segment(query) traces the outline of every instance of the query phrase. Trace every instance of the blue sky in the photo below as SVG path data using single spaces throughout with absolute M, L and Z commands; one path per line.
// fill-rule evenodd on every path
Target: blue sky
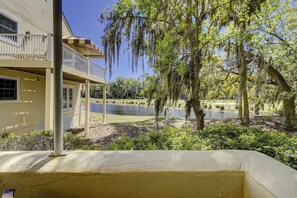
M 111 6 L 117 2 L 117 0 L 63 0 L 63 11 L 66 17 L 75 36 L 86 37 L 84 38 L 89 38 L 99 46 L 103 50 L 100 37 L 103 36 L 104 25 L 97 21 L 102 12 L 104 12 L 106 6 L 113 7 Z M 125 43 L 121 49 L 121 53 L 119 67 L 115 66 L 112 75 L 111 79 L 107 78 L 109 82 L 119 76 L 130 77 L 135 78 L 140 77 L 143 73 L 142 69 L 140 64 L 137 74 L 136 72 L 132 73 L 131 65 L 128 65 L 128 60 L 127 53 L 124 53 Z M 105 66 L 104 60 L 93 59 L 93 60 L 103 66 Z

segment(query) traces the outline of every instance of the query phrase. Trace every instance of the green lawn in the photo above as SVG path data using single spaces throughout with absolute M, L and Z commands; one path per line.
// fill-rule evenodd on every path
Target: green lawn
M 236 105 L 236 100 L 217 100 L 209 101 L 203 100 L 201 105 L 202 105 L 203 108 L 208 109 L 218 109 L 222 106 L 224 106 L 225 109 L 234 110 Z M 107 99 L 107 104 L 129 105 L 143 105 L 148 106 L 147 99 Z M 180 108 L 184 108 L 185 106 L 185 101 L 183 100 L 179 100 L 175 106 L 176 107 Z M 99 99 L 91 98 L 91 103 L 97 103 L 102 104 L 102 99 Z
M 135 122 L 139 122 L 154 118 L 153 116 L 137 116 L 119 115 L 107 114 L 107 123 L 111 124 L 112 123 L 120 123 Z M 102 113 L 91 113 L 91 120 L 94 121 L 103 122 L 103 117 Z

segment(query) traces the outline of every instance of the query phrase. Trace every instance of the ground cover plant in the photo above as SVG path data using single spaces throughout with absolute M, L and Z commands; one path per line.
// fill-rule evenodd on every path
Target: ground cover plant
M 91 139 L 87 138 L 81 134 L 77 134 L 69 132 L 64 132 L 64 146 L 65 150 L 97 150 L 101 149 L 108 150 L 251 150 L 260 152 L 265 154 L 297 170 L 297 137 L 295 133 L 290 132 L 268 131 L 264 131 L 258 128 L 236 126 L 232 124 L 219 124 L 211 125 L 202 130 L 195 130 L 191 127 L 183 127 L 181 128 L 171 127 L 166 124 L 161 130 L 155 130 L 152 128 L 148 132 L 144 132 L 130 136 L 128 134 L 116 136 L 116 139 L 110 141 L 105 148 L 97 144 Z M 13 150 L 20 151 L 53 150 L 53 132 L 49 131 L 32 131 L 17 136 L 13 133 L 5 132 L 0 134 L 0 150 L 5 151 Z
M 179 129 L 171 127 L 167 127 L 159 131 L 153 131 L 135 138 L 122 137 L 113 141 L 108 148 L 111 150 L 234 150 L 254 150 L 265 154 L 297 170 L 297 135 L 286 132 L 265 132 L 259 129 L 247 127 L 243 127 L 226 124 L 220 124 L 208 127 L 203 130 L 198 131 L 186 128 Z
M 32 131 L 20 135 L 16 135 L 8 132 L 0 133 L 0 151 L 6 150 L 7 151 L 27 151 L 53 150 L 54 146 L 53 131 Z M 93 144 L 90 140 L 83 137 L 78 136 L 67 131 L 64 135 L 64 150 L 92 150 L 99 148 Z

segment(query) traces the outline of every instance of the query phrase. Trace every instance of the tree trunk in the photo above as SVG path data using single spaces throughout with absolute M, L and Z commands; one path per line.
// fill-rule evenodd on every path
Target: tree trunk
M 244 47 L 242 43 L 240 43 L 239 50 L 239 54 L 240 62 L 239 66 L 240 82 L 240 94 L 241 102 L 239 108 L 239 112 L 241 120 L 241 124 L 249 125 L 250 121 L 249 112 L 249 104 L 248 100 L 247 83 L 247 65 L 244 49 Z M 241 106 L 241 110 L 240 108 Z
M 297 122 L 295 108 L 295 95 L 291 96 L 289 96 L 291 95 L 286 93 L 284 94 L 283 103 L 283 108 L 284 124 L 286 128 L 292 128 L 297 127 Z
M 204 128 L 204 119 L 205 115 L 204 111 L 201 107 L 200 101 L 199 99 L 197 100 L 192 100 L 192 104 L 193 110 L 194 113 L 196 118 L 196 122 L 197 126 L 196 125 L 197 130 L 203 130 Z
M 199 77 L 200 67 L 199 62 L 195 62 L 197 63 L 196 65 L 192 65 L 191 70 L 191 89 L 190 104 L 192 108 L 196 118 L 197 130 L 202 130 L 204 127 L 204 117 L 205 115 L 203 109 L 201 108 L 200 95 L 200 84 Z
M 257 117 L 260 113 L 260 104 L 258 102 L 256 103 L 254 109 L 255 107 L 254 112 L 256 116 L 257 114 Z
M 259 115 L 260 111 L 260 101 L 258 100 L 259 96 L 259 90 L 258 85 L 259 87 L 258 83 L 260 82 L 255 82 L 257 83 L 255 93 L 255 99 L 256 97 L 255 101 L 254 110 L 255 115 Z
M 244 119 L 243 123 L 247 125 L 251 124 L 250 123 L 249 108 L 248 94 L 247 90 L 247 86 L 246 84 L 247 80 L 246 71 L 245 74 L 243 77 L 243 88 L 244 86 L 243 93 L 243 99 L 244 115 Z
M 284 125 L 288 128 L 297 127 L 297 121 L 295 109 L 295 99 L 296 95 L 291 93 L 292 91 L 292 89 L 288 84 L 280 72 L 270 65 L 267 68 L 267 70 L 272 79 L 275 81 L 279 88 L 283 93 L 284 94 L 283 101 L 283 107 Z
M 238 106 L 239 104 L 238 109 L 239 117 L 242 121 L 243 118 L 243 114 L 242 101 L 242 95 L 241 86 L 239 86 L 239 97 Z
M 200 85 L 199 74 L 201 67 L 200 68 L 200 63 L 201 62 L 197 61 L 195 66 L 194 64 L 191 69 L 192 69 L 191 77 L 192 77 L 191 84 L 192 82 L 191 89 L 192 87 L 191 98 L 191 105 L 196 118 L 197 130 L 203 130 L 204 128 L 204 119 L 205 115 L 203 109 L 201 108 L 200 95 Z

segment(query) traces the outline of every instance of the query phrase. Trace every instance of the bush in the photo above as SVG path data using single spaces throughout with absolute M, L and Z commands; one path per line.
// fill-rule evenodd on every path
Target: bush
M 230 150 L 234 149 L 239 150 L 254 150 L 265 154 L 288 165 L 297 170 L 297 136 L 293 134 L 289 134 L 284 132 L 264 132 L 259 129 L 229 125 L 215 125 L 200 131 L 193 131 L 185 128 L 179 129 L 168 127 L 161 131 L 154 131 L 136 138 L 132 138 L 124 137 L 113 141 L 109 148 L 112 150 L 223 150 L 225 149 Z
M 245 127 L 239 127 L 231 125 L 216 125 L 206 129 L 200 133 L 203 138 L 207 138 L 211 143 L 213 149 L 226 149 L 249 150 L 254 150 L 263 153 L 280 161 L 290 166 L 295 169 L 297 169 L 297 136 L 293 134 L 289 134 L 284 132 L 264 132 L 258 129 L 251 128 Z
M 0 150 L 17 150 L 21 151 L 44 150 L 53 150 L 54 147 L 53 132 L 49 131 L 33 131 L 19 135 L 16 135 L 12 133 L 6 132 L 0 134 Z M 78 150 L 76 149 L 85 150 L 91 150 L 98 149 L 90 140 L 73 134 L 67 131 L 64 135 L 64 146 L 65 150 Z
M 108 148 L 111 150 L 194 150 L 207 150 L 211 148 L 208 142 L 200 138 L 200 136 L 195 132 L 191 130 L 181 129 L 183 130 L 167 127 L 161 131 L 153 131 L 145 135 L 142 135 L 137 138 L 132 138 L 124 137 L 114 140 Z

